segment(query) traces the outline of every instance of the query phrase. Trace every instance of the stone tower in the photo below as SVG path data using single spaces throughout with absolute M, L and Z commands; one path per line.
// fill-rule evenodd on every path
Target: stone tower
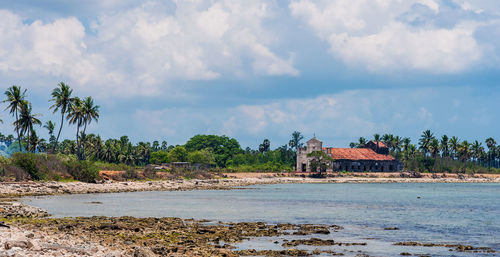
M 296 172 L 297 171 L 305 171 L 309 172 L 310 170 L 310 158 L 307 157 L 308 154 L 314 151 L 322 151 L 322 142 L 320 141 L 315 137 L 313 137 L 313 138 L 306 142 L 306 148 L 299 148 L 297 154 Z

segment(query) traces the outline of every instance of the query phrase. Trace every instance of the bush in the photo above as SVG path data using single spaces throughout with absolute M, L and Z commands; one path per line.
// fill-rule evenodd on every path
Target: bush
M 0 155 L 0 167 L 6 167 L 6 166 L 11 164 L 11 163 L 10 159 L 4 156 Z
M 28 179 L 29 177 L 29 175 L 22 169 L 14 165 L 10 165 L 6 167 L 6 176 L 13 177 L 15 178 L 15 181 L 23 181 Z
M 74 179 L 84 182 L 91 183 L 95 183 L 96 181 L 99 177 L 99 171 L 97 167 L 92 163 L 88 161 L 81 161 L 75 160 L 77 161 L 69 161 L 64 164 L 67 166 L 68 172 L 71 176 L 72 175 Z
M 115 163 L 99 162 L 95 162 L 94 165 L 100 170 L 120 171 L 125 171 L 134 167 L 121 163 L 117 164 Z
M 47 169 L 41 170 L 38 164 L 36 154 L 30 153 L 16 153 L 12 155 L 12 163 L 16 166 L 20 168 L 30 175 L 30 177 L 34 180 L 39 180 L 46 179 L 47 177 L 48 170 Z
M 123 178 L 128 179 L 136 179 L 138 178 L 138 174 L 136 170 L 134 168 L 130 168 L 126 170 L 126 171 L 122 176 Z
M 147 165 L 144 169 L 143 173 L 144 177 L 145 177 L 149 179 L 155 179 L 156 177 L 156 171 L 151 165 Z

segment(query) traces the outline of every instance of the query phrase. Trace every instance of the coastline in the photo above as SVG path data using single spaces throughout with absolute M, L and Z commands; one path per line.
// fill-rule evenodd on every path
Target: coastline
M 426 183 L 500 183 L 500 175 L 483 174 L 467 175 L 461 178 L 450 176 L 455 174 L 448 175 L 445 177 L 438 175 L 434 178 L 430 176 L 424 176 L 420 178 L 396 177 L 395 173 L 387 176 L 387 172 L 382 176 L 375 174 L 357 174 L 357 176 L 341 176 L 322 178 L 314 178 L 295 176 L 292 177 L 285 173 L 227 173 L 223 174 L 228 178 L 214 179 L 199 179 L 185 180 L 181 179 L 173 180 L 135 181 L 108 181 L 101 183 L 67 182 L 0 182 L 0 198 L 65 194 L 115 193 L 124 192 L 153 191 L 201 190 L 227 190 L 245 186 L 264 184 L 312 183 Z
M 285 176 L 277 173 L 226 173 L 224 179 L 140 181 L 131 181 L 125 182 L 109 181 L 97 184 L 91 184 L 79 182 L 42 182 L 0 183 L 0 218 L 8 224 L 10 228 L 0 226 L 0 256 L 38 256 L 42 254 L 62 256 L 150 256 L 237 256 L 241 255 L 292 256 L 307 256 L 322 253 L 317 251 L 304 252 L 293 247 L 287 248 L 286 252 L 269 250 L 263 251 L 233 249 L 231 245 L 249 237 L 277 236 L 285 234 L 292 228 L 311 237 L 306 240 L 287 243 L 293 246 L 293 244 L 321 246 L 335 243 L 317 239 L 318 235 L 334 232 L 341 227 L 333 225 L 310 225 L 314 229 L 304 232 L 300 224 L 284 224 L 282 228 L 272 224 L 250 222 L 232 223 L 207 223 L 203 220 L 186 220 L 175 218 L 92 217 L 88 218 L 47 218 L 48 214 L 41 209 L 15 202 L 18 197 L 38 195 L 106 193 L 146 191 L 207 190 L 228 190 L 250 185 L 298 183 L 500 183 L 500 176 L 486 176 L 478 175 L 460 178 L 451 176 L 434 178 L 427 176 L 420 178 L 408 178 L 398 177 L 394 174 L 381 174 L 377 177 L 362 176 L 330 177 L 321 179 Z M 435 245 L 438 247 L 449 247 L 450 251 L 475 250 L 480 249 L 476 247 L 457 244 L 448 246 Z M 421 242 L 402 242 L 419 246 Z M 325 252 L 323 254 L 337 255 L 341 253 Z M 350 242 L 362 244 L 367 242 Z

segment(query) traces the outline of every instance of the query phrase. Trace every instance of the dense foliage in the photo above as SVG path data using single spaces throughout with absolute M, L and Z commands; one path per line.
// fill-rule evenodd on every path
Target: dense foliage
M 41 153 L 37 154 L 33 153 L 21 153 L 19 152 L 12 155 L 10 159 L 3 157 L 1 158 L 0 167 L 3 176 L 12 177 L 19 181 L 27 179 L 36 180 L 66 180 L 71 179 L 87 182 L 95 182 L 99 177 L 99 170 L 97 166 L 88 161 L 77 160 L 76 156 L 59 155 Z
M 500 147 L 493 138 L 490 137 L 485 140 L 486 150 L 482 143 L 477 140 L 471 143 L 465 140 L 461 141 L 458 137 L 443 135 L 437 138 L 430 130 L 426 130 L 422 134 L 417 144 L 412 144 L 410 138 L 406 137 L 404 138 L 390 134 L 381 135 L 375 134 L 372 140 L 375 142 L 383 142 L 389 149 L 390 154 L 403 162 L 406 169 L 424 172 L 476 172 L 487 173 L 491 172 L 500 173 Z M 361 136 L 357 142 L 353 142 L 349 145 L 354 148 L 365 147 L 369 141 Z

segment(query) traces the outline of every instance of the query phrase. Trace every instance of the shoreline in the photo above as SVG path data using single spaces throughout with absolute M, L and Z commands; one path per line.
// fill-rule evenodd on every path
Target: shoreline
M 365 245 L 371 242 L 339 242 L 331 240 L 321 240 L 316 237 L 333 233 L 342 228 L 335 225 L 270 224 L 259 222 L 241 222 L 237 223 L 225 222 L 211 223 L 205 220 L 170 218 L 98 217 L 50 218 L 45 210 L 16 202 L 17 198 L 26 196 L 72 194 L 109 193 L 149 191 L 206 190 L 229 190 L 251 185 L 301 183 L 500 183 L 500 177 L 490 177 L 468 176 L 462 179 L 449 177 L 439 178 L 426 177 L 420 178 L 385 177 L 332 177 L 320 179 L 284 176 L 274 173 L 227 173 L 225 179 L 185 180 L 133 181 L 124 182 L 110 181 L 98 184 L 91 184 L 80 182 L 38 182 L 0 183 L 0 221 L 5 221 L 11 228 L 5 228 L 0 222 L 0 256 L 38 256 L 42 254 L 52 256 L 104 256 L 108 257 L 135 256 L 151 257 L 158 256 L 247 256 L 259 255 L 272 256 L 313 256 L 319 254 L 341 255 L 343 252 L 321 252 L 322 246 L 343 245 L 348 254 L 351 243 Z M 234 245 L 248 238 L 286 235 L 293 229 L 305 239 L 282 242 L 285 250 L 276 250 L 234 249 Z M 398 244 L 418 247 L 431 244 L 432 247 L 447 247 L 452 251 L 495 251 L 491 249 L 465 245 L 460 243 L 447 245 L 425 242 L 394 242 L 395 248 Z M 298 249 L 297 246 L 317 246 L 318 249 L 307 251 Z
M 227 178 L 218 179 L 166 180 L 140 181 L 107 181 L 103 183 L 63 182 L 0 182 L 0 198 L 14 198 L 26 196 L 58 195 L 63 194 L 117 193 L 122 192 L 157 191 L 200 190 L 228 190 L 250 185 L 304 183 L 329 183 L 333 184 L 338 183 L 500 183 L 500 176 L 485 176 L 481 174 L 459 178 L 449 176 L 445 177 L 439 176 L 435 178 L 429 177 L 416 178 L 398 177 L 391 175 L 392 177 L 345 176 L 321 178 L 298 177 L 284 176 L 279 173 L 226 173 Z

